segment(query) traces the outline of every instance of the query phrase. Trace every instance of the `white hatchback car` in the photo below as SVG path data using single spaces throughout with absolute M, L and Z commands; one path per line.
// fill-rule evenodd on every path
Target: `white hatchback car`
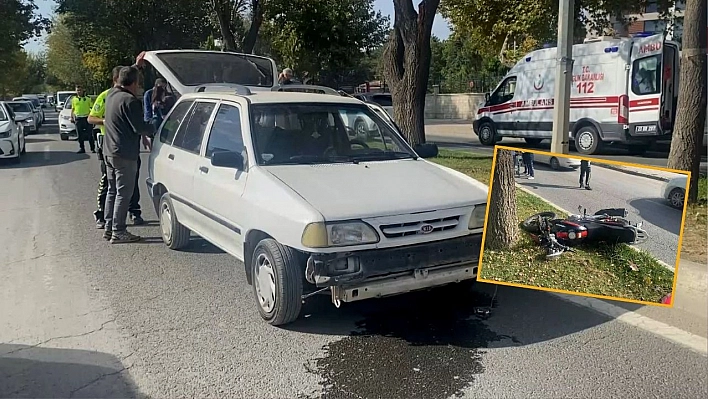
M 24 154 L 26 150 L 24 131 L 22 124 L 18 121 L 16 116 L 10 107 L 4 102 L 0 102 L 0 159 L 12 159 L 13 162 L 20 163 L 22 154 Z
M 476 279 L 486 210 L 487 186 L 461 173 L 422 159 L 405 141 L 381 108 L 352 98 L 326 94 L 255 91 L 242 86 L 236 89 L 183 94 L 160 128 L 149 158 L 147 185 L 160 219 L 162 239 L 169 248 L 176 249 L 187 246 L 192 231 L 243 262 L 261 317 L 274 326 L 297 320 L 304 300 L 317 293 L 330 295 L 334 304 L 388 296 L 460 282 L 470 283 Z M 341 115 L 353 112 L 363 116 L 368 124 L 375 124 L 380 135 L 363 140 L 349 139 L 353 129 Z
M 662 198 L 668 201 L 673 208 L 679 209 L 683 209 L 685 200 L 686 187 L 688 183 L 688 179 L 686 175 L 682 175 L 671 179 L 664 183 L 662 187 Z
M 579 168 L 581 164 L 581 160 L 576 158 L 558 157 L 550 153 L 544 154 L 534 153 L 534 162 L 541 163 L 549 165 L 552 169 L 556 170 L 567 169 L 571 169 L 575 170 Z
M 21 123 L 23 127 L 25 134 L 38 133 L 38 125 L 30 103 L 23 101 L 13 101 L 5 103 L 14 113 L 16 122 Z

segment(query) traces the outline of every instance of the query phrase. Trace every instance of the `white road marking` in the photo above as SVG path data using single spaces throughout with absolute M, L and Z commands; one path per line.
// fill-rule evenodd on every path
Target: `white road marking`
M 588 308 L 622 322 L 646 331 L 670 341 L 690 349 L 704 356 L 708 356 L 708 338 L 702 337 L 639 314 L 594 298 L 563 294 L 552 293 L 552 294 L 566 301 Z

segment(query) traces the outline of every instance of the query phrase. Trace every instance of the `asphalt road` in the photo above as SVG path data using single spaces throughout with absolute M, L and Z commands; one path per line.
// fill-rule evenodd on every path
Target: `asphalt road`
M 641 221 L 650 238 L 646 242 L 636 245 L 673 267 L 676 261 L 678 242 L 683 212 L 671 207 L 661 198 L 663 182 L 648 178 L 624 173 L 594 165 L 591 170 L 591 191 L 579 188 L 579 171 L 568 170 L 554 171 L 544 164 L 535 163 L 535 179 L 517 178 L 517 183 L 568 211 L 578 214 L 578 205 L 587 209 L 588 215 L 604 208 L 626 208 L 629 212 L 628 219 L 633 222 Z
M 303 318 L 287 328 L 272 328 L 260 319 L 240 263 L 196 237 L 184 251 L 170 251 L 160 242 L 155 212 L 142 200 L 148 225 L 130 229 L 148 238 L 144 243 L 114 247 L 102 240 L 92 221 L 99 170 L 94 154 L 75 155 L 76 142 L 60 142 L 55 127 L 47 124 L 44 134 L 28 137 L 28 154 L 21 165 L 0 164 L 0 259 L 4 260 L 0 289 L 0 397 L 87 397 L 220 398 L 447 398 L 459 393 L 465 397 L 519 397 L 636 398 L 653 397 L 696 398 L 708 393 L 705 351 L 689 351 L 680 333 L 672 338 L 638 315 L 642 308 L 634 305 L 618 308 L 624 317 L 614 319 L 549 293 L 499 286 L 490 319 L 474 317 L 474 307 L 491 305 L 494 286 L 481 284 L 467 297 L 454 297 L 444 290 L 347 305 L 338 310 L 324 297 L 307 302 Z M 670 320 L 674 310 L 656 308 L 655 319 Z M 680 318 L 668 328 L 689 329 Z
M 450 121 L 434 120 L 426 122 L 426 137 L 427 141 L 435 143 L 444 148 L 464 150 L 473 150 L 477 152 L 493 152 L 493 147 L 482 145 L 472 130 L 471 121 Z M 667 166 L 669 147 L 668 143 L 661 143 L 656 146 L 656 151 L 650 151 L 640 156 L 629 155 L 622 147 L 606 149 L 603 154 L 590 157 L 593 157 L 621 162 L 640 164 L 663 167 Z M 530 146 L 523 139 L 505 138 L 497 145 L 535 149 L 542 151 L 550 151 L 550 140 L 545 140 L 537 146 Z M 704 175 L 708 169 L 708 160 L 704 154 L 701 164 L 701 171 Z M 570 154 L 577 154 L 571 145 Z

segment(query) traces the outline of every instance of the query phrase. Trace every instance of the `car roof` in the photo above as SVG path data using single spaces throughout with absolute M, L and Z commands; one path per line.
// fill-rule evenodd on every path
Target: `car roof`
M 189 93 L 182 96 L 182 98 L 225 100 L 229 100 L 238 101 L 245 98 L 252 104 L 284 103 L 323 103 L 361 105 L 360 100 L 349 97 L 327 94 L 312 93 L 292 92 L 255 91 L 248 95 L 242 95 L 219 91 L 220 92 L 211 92 Z

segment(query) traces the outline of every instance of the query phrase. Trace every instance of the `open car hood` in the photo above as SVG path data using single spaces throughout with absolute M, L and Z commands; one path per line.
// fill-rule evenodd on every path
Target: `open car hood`
M 269 58 L 247 54 L 201 50 L 161 50 L 147 52 L 144 58 L 179 94 L 202 91 L 206 87 L 224 89 L 246 86 L 252 91 L 269 91 L 278 85 L 277 79 L 278 75 L 277 67 L 274 61 Z M 231 69 L 223 67 L 231 65 Z

